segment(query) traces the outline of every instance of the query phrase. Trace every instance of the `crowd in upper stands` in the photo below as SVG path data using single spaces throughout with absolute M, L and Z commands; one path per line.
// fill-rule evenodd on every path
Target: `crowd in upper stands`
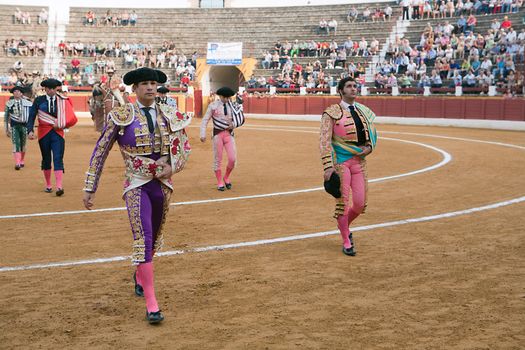
M 83 26 L 99 26 L 103 25 L 108 26 L 117 27 L 136 26 L 138 19 L 138 15 L 135 10 L 127 11 L 129 10 L 117 11 L 107 10 L 103 16 L 97 16 L 93 10 L 89 10 L 82 19 Z
M 491 85 L 520 89 L 523 84 L 523 75 L 516 71 L 516 64 L 524 64 L 525 28 L 517 33 L 507 16 L 494 18 L 490 30 L 481 32 L 477 28 L 478 16 L 519 11 L 523 4 L 523 0 L 400 0 L 403 19 L 416 20 L 431 18 L 443 19 L 442 23 L 432 25 L 428 23 L 421 35 L 419 42 L 412 43 L 405 37 L 398 37 L 387 45 L 384 60 L 370 68 L 374 75 L 374 86 L 379 89 L 394 87 L 476 87 L 484 89 Z M 266 88 L 272 86 L 284 88 L 296 88 L 301 87 L 325 89 L 336 85 L 338 80 L 347 76 L 354 76 L 360 84 L 365 84 L 364 76 L 371 57 L 380 54 L 380 43 L 375 37 L 369 38 L 362 37 L 354 39 L 350 36 L 341 44 L 334 38 L 317 40 L 296 40 L 277 42 L 272 49 L 264 52 L 261 65 L 264 69 L 279 70 L 270 76 L 251 77 L 245 84 L 250 88 Z M 71 63 L 67 64 L 65 59 L 60 65 L 58 78 L 72 85 L 93 85 L 94 81 L 103 77 L 108 69 L 114 71 L 116 66 L 132 69 L 146 66 L 150 67 L 175 69 L 175 78 L 181 80 L 181 86 L 186 86 L 194 79 L 197 53 L 193 53 L 190 59 L 174 47 L 174 42 L 164 42 L 161 48 L 155 49 L 149 44 L 118 42 L 105 43 L 101 41 L 88 43 L 63 41 L 57 46 L 62 58 L 72 57 Z M 90 10 L 81 18 L 85 26 L 136 26 L 138 17 L 135 11 L 116 11 L 108 10 L 100 17 Z M 391 21 L 394 11 L 388 3 L 385 7 L 365 7 L 361 12 L 353 5 L 346 17 L 349 23 L 358 22 Z M 20 40 L 12 39 L 4 42 L 4 52 L 10 56 L 36 56 L 45 54 L 45 41 Z M 338 24 L 335 18 L 327 20 L 323 18 L 316 29 L 317 34 L 337 34 Z M 26 14 L 18 9 L 12 18 L 15 23 L 31 23 Z M 43 8 L 38 17 L 38 23 L 47 23 L 48 13 Z M 18 75 L 21 70 L 13 67 L 24 63 L 18 59 L 12 68 Z M 3 82 L 14 79 L 5 75 Z
M 32 23 L 31 19 L 31 15 L 29 11 L 22 11 L 18 8 L 16 8 L 14 13 L 13 16 L 13 24 L 20 24 L 29 25 Z M 47 24 L 49 15 L 47 10 L 43 7 L 36 18 L 38 24 Z

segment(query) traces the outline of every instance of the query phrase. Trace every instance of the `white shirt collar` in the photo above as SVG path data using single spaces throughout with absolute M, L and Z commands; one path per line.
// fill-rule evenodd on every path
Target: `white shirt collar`
M 349 108 L 349 106 L 354 106 L 355 108 L 355 104 L 350 104 L 342 100 L 341 99 L 341 104 L 347 111 Z
M 154 101 L 153 104 L 149 106 L 146 106 L 142 104 L 137 100 L 137 104 L 139 107 L 139 108 L 143 109 L 141 108 L 147 107 L 151 108 L 155 110 L 156 108 L 155 109 L 156 105 Z

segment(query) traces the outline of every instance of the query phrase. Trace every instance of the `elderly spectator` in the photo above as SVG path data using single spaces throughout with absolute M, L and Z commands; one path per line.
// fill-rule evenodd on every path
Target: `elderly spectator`
M 347 16 L 347 20 L 349 23 L 354 22 L 357 20 L 358 16 L 358 11 L 354 5 L 349 11 L 348 15 Z
M 48 23 L 48 13 L 46 9 L 44 8 L 43 7 L 38 15 L 38 18 L 37 23 L 39 24 Z

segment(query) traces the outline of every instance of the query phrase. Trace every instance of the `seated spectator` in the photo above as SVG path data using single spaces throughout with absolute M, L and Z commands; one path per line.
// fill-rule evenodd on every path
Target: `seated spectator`
M 381 9 L 377 7 L 371 15 L 372 22 L 380 21 L 382 18 L 383 22 L 385 20 L 384 15 Z
M 48 23 L 48 13 L 46 9 L 44 8 L 42 8 L 38 16 L 38 18 L 37 23 L 39 24 Z
M 113 22 L 113 15 L 111 11 L 112 10 L 107 10 L 106 14 L 105 15 L 102 19 L 104 25 L 111 25 Z
M 392 13 L 393 13 L 392 7 L 389 7 L 391 6 L 387 4 L 387 5 L 383 11 L 384 17 L 383 15 L 383 20 L 386 21 L 386 20 L 390 21 L 392 17 Z
M 365 22 L 369 21 L 371 18 L 371 12 L 369 8 L 367 6 L 363 12 L 362 16 L 362 20 Z
M 22 71 L 24 67 L 24 65 L 21 60 L 20 62 L 19 60 L 17 61 L 15 61 L 12 67 L 14 71 L 18 73 Z
M 81 63 L 79 59 L 75 57 L 71 61 L 72 73 L 79 73 L 80 71 L 80 63 Z
M 129 20 L 131 25 L 134 26 L 136 25 L 138 19 L 138 15 L 136 14 L 135 10 L 132 10 L 130 16 L 130 20 Z
M 508 19 L 508 16 L 504 16 L 504 18 L 502 22 L 501 23 L 501 28 L 505 30 L 508 30 L 511 26 L 512 28 L 512 21 Z
M 462 86 L 463 77 L 462 76 L 460 73 L 459 69 L 455 69 L 451 77 L 451 82 L 449 86 L 451 88 L 453 88 L 457 86 Z
M 31 18 L 30 13 L 26 11 L 27 12 L 22 12 L 22 24 L 31 24 Z
M 470 14 L 467 19 L 466 22 L 465 31 L 468 32 L 473 32 L 477 24 L 477 18 L 472 14 Z
M 328 23 L 328 35 L 332 30 L 334 33 L 335 36 L 337 33 L 337 26 L 338 24 L 336 20 L 335 19 L 331 19 Z
M 427 73 L 423 73 L 418 83 L 418 87 L 422 88 L 425 87 L 429 87 L 431 86 L 431 82 L 429 77 L 425 74 Z
M 399 79 L 398 82 L 400 87 L 403 88 L 410 88 L 412 84 L 412 80 L 413 81 L 410 76 L 403 74 L 402 74 Z
M 39 39 L 39 40 L 36 44 L 36 48 L 37 56 L 40 55 L 44 55 L 45 57 L 46 49 L 46 43 L 42 40 L 44 39 Z
M 358 16 L 358 11 L 354 5 L 350 10 L 347 16 L 347 20 L 349 23 L 354 22 L 357 20 Z
M 324 33 L 329 34 L 328 24 L 325 19 L 321 19 L 320 21 L 316 32 L 318 33 L 316 34 L 320 34 L 322 32 L 326 32 Z
M 272 58 L 272 56 L 270 52 L 268 51 L 267 50 L 261 63 L 263 69 L 269 69 L 271 64 Z M 170 67 L 171 69 L 171 66 Z
M 432 70 L 431 76 L 430 79 L 431 87 L 434 88 L 441 88 L 442 86 L 442 80 L 440 76 L 437 72 L 436 70 Z
M 469 70 L 469 71 L 465 76 L 463 79 L 463 87 L 471 88 L 476 87 L 477 79 L 473 71 L 471 70 Z
M 13 15 L 13 24 L 22 24 L 22 11 L 18 8 L 17 7 Z
M 97 23 L 96 17 L 94 12 L 90 10 L 90 11 L 87 12 L 84 18 L 84 25 L 88 25 L 95 26 Z
M 121 23 L 122 26 L 128 26 L 129 24 L 130 18 L 130 14 L 125 10 L 126 11 L 122 12 Z

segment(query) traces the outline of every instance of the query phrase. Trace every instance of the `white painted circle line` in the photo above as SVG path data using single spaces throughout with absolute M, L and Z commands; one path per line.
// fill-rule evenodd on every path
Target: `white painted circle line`
M 380 139 L 402 142 L 403 143 L 412 144 L 427 148 L 441 154 L 443 158 L 440 162 L 425 168 L 405 173 L 379 178 L 369 180 L 370 183 L 380 182 L 382 181 L 391 180 L 414 175 L 434 170 L 450 162 L 452 158 L 450 154 L 443 150 L 433 146 L 418 142 L 386 137 Z M 323 190 L 323 187 L 316 187 L 314 188 L 288 191 L 262 194 L 223 198 L 198 200 L 172 203 L 169 206 L 178 206 L 204 204 L 242 200 L 264 198 L 305 193 Z M 80 210 L 56 212 L 49 212 L 26 214 L 22 214 L 6 215 L 0 216 L 0 220 L 5 219 L 21 219 L 25 218 L 83 214 L 91 214 L 105 212 L 122 211 L 127 209 L 124 207 L 117 207 L 113 208 L 104 208 L 89 210 Z
M 370 230 L 414 223 L 419 223 L 471 214 L 477 212 L 489 210 L 520 203 L 525 201 L 525 196 L 513 199 L 473 208 L 451 212 L 416 218 L 412 218 L 351 228 L 353 232 Z M 176 250 L 163 252 L 156 254 L 159 256 L 170 256 L 191 253 L 214 251 L 278 243 L 322 237 L 332 235 L 339 234 L 338 230 L 327 231 L 307 234 L 303 234 L 277 238 L 227 244 L 201 247 L 185 250 Z M 28 270 L 95 264 L 108 263 L 128 260 L 131 256 L 115 256 L 115 257 L 73 261 L 58 262 L 54 263 L 29 265 L 9 267 L 0 267 L 0 273 L 4 272 Z

